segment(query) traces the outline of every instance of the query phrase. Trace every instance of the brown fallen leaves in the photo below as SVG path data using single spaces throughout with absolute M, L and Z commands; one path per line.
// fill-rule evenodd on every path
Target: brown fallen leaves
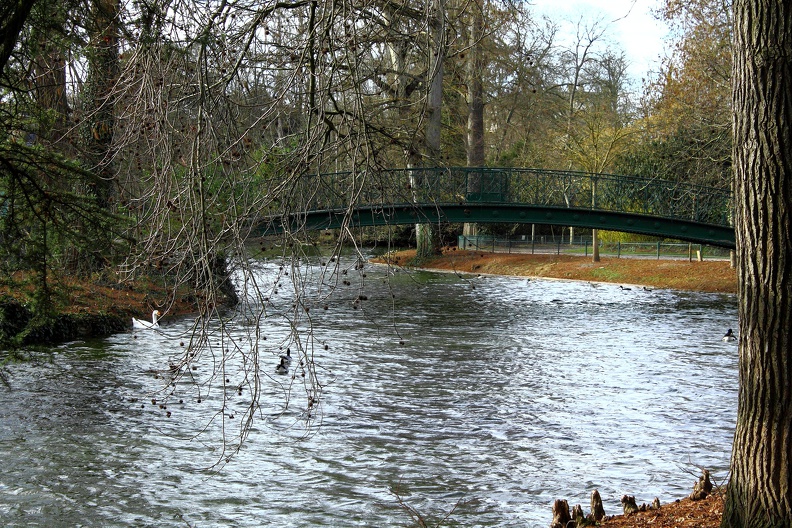
M 660 509 L 634 513 L 629 515 L 618 515 L 601 522 L 599 526 L 607 528 L 641 528 L 645 527 L 658 528 L 719 528 L 723 511 L 723 498 L 722 493 L 716 492 L 699 501 L 693 501 L 688 498 L 662 505 Z

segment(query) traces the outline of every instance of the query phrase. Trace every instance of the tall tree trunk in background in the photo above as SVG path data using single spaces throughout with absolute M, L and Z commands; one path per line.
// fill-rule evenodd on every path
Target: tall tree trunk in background
M 592 229 L 592 262 L 600 262 L 599 243 L 598 233 L 598 229 Z M 593 177 L 592 182 L 592 210 L 595 210 L 597 207 L 597 179 Z
M 51 127 L 46 132 L 46 137 L 41 137 L 41 139 L 51 144 L 57 144 L 62 150 L 65 146 L 65 142 L 62 142 L 67 131 L 67 119 L 69 111 L 66 92 L 66 63 L 63 50 L 51 45 L 51 41 L 44 35 L 40 38 L 41 54 L 36 57 L 34 69 L 35 89 L 37 103 L 42 109 L 50 111 L 52 115 Z M 45 131 L 41 131 L 41 135 L 45 135 Z
M 740 381 L 737 419 L 723 527 L 792 527 L 792 91 L 792 6 L 789 2 L 737 0 L 734 5 L 734 62 L 733 66 L 734 158 L 739 293 L 740 349 Z
M 431 37 L 429 44 L 430 48 L 430 57 L 427 78 L 429 85 L 427 97 L 427 108 L 428 116 L 426 128 L 426 142 L 427 154 L 433 165 L 437 167 L 440 157 L 442 122 L 442 111 L 444 67 L 447 46 L 446 39 L 445 9 L 444 0 L 434 0 L 429 22 Z M 430 257 L 439 250 L 432 224 L 423 223 L 416 225 L 416 255 L 418 259 Z
M 97 177 L 89 186 L 100 206 L 109 209 L 116 199 L 116 188 L 114 164 L 112 148 L 115 122 L 115 84 L 118 78 L 119 66 L 118 38 L 120 9 L 119 0 L 94 0 L 92 6 L 92 19 L 89 24 L 90 30 L 90 48 L 88 52 L 88 75 L 84 96 L 85 126 L 87 127 L 84 147 L 86 160 Z
M 428 116 L 426 130 L 426 145 L 429 157 L 432 161 L 433 165 L 437 165 L 437 161 L 440 157 L 442 122 L 443 85 L 444 77 L 444 64 L 446 52 L 446 34 L 444 4 L 444 0 L 434 0 L 431 17 L 429 23 L 429 29 L 431 34 L 428 72 L 427 77 L 429 88 L 427 96 L 427 110 Z
M 468 109 L 467 132 L 467 167 L 483 167 L 485 163 L 484 134 L 484 107 L 482 73 L 483 65 L 481 42 L 483 34 L 483 0 L 474 0 L 473 8 L 467 67 L 467 101 Z M 481 175 L 468 174 L 467 192 L 480 192 L 481 182 Z M 473 223 L 465 223 L 463 227 L 463 237 L 476 236 L 478 227 Z

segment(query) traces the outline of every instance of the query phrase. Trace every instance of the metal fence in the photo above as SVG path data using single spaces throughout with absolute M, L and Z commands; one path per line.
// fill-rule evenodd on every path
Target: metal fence
M 571 238 L 564 236 L 539 236 L 533 237 L 526 235 L 515 237 L 496 237 L 487 235 L 465 236 L 461 234 L 458 238 L 458 248 L 463 249 L 501 253 L 544 254 L 558 254 L 587 256 L 592 255 L 593 248 L 591 236 L 575 236 Z M 599 252 L 601 256 L 610 256 L 618 258 L 654 258 L 700 260 L 705 258 L 714 259 L 729 259 L 730 251 L 719 247 L 700 244 L 657 242 L 617 242 L 599 242 Z

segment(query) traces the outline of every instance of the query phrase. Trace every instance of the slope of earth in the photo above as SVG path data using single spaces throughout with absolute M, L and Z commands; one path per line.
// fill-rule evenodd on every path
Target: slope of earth
M 442 254 L 415 264 L 415 250 L 395 252 L 374 261 L 400 266 L 408 266 L 465 273 L 523 276 L 639 285 L 655 288 L 663 288 L 707 292 L 737 293 L 737 271 L 726 260 L 709 260 L 699 261 L 602 257 L 600 262 L 592 262 L 591 258 L 579 256 L 546 254 L 510 254 L 460 250 L 445 248 Z

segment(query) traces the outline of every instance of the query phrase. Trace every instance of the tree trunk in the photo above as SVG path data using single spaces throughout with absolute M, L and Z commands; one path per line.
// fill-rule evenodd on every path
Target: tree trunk
M 115 124 L 115 103 L 117 96 L 116 84 L 119 68 L 118 39 L 118 25 L 120 8 L 119 0 L 94 0 L 92 6 L 91 35 L 91 48 L 88 55 L 88 78 L 85 95 L 85 109 L 88 127 L 85 148 L 88 162 L 96 175 L 95 181 L 91 184 L 91 190 L 96 197 L 100 206 L 108 209 L 114 204 L 116 194 L 115 167 L 112 153 Z
M 51 112 L 53 118 L 49 130 L 41 131 L 41 139 L 50 144 L 57 144 L 63 152 L 65 142 L 63 140 L 67 130 L 67 119 L 69 110 L 66 87 L 67 80 L 66 75 L 66 63 L 63 51 L 52 45 L 46 37 L 42 35 L 39 40 L 41 52 L 36 58 L 35 65 L 35 86 L 36 100 L 40 107 Z
M 434 0 L 433 15 L 429 21 L 429 25 L 432 36 L 430 44 L 430 59 L 427 73 L 429 88 L 427 96 L 428 116 L 426 128 L 426 145 L 428 156 L 436 165 L 440 157 L 442 120 L 442 104 L 444 69 L 444 62 L 447 48 L 446 39 L 445 11 L 444 0 Z M 418 259 L 425 258 L 435 255 L 438 249 L 435 231 L 431 223 L 416 224 L 416 255 Z
M 469 57 L 467 65 L 467 81 L 468 87 L 466 96 L 468 108 L 467 133 L 467 167 L 483 167 L 485 163 L 484 134 L 484 106 L 482 72 L 483 66 L 481 46 L 481 42 L 483 35 L 483 0 L 475 0 L 473 7 L 472 21 L 470 31 L 470 42 Z M 481 175 L 474 176 L 471 172 L 468 181 L 468 192 L 480 193 Z M 471 223 L 464 223 L 463 230 L 463 236 L 475 236 L 478 231 L 476 225 Z
M 593 228 L 592 233 L 592 262 L 600 262 L 599 242 L 598 235 L 598 230 Z
M 598 230 L 593 228 L 592 233 L 592 253 L 593 257 L 592 258 L 593 262 L 600 262 L 599 244 L 598 235 Z M 597 180 L 595 177 L 592 181 L 592 209 L 597 209 Z
M 429 157 L 436 164 L 439 157 L 441 146 L 442 112 L 444 65 L 446 52 L 445 23 L 445 11 L 444 0 L 434 0 L 433 15 L 430 19 L 429 24 L 432 37 L 430 43 L 430 59 L 427 74 L 427 80 L 429 88 L 427 96 L 427 110 L 428 114 L 426 132 L 426 145 Z
M 792 163 L 792 100 L 789 95 L 792 84 L 792 3 L 738 0 L 734 4 L 734 55 L 733 78 L 735 196 L 736 200 L 736 232 L 739 288 L 740 354 L 740 380 L 737 419 L 723 527 L 792 527 L 792 343 Z

